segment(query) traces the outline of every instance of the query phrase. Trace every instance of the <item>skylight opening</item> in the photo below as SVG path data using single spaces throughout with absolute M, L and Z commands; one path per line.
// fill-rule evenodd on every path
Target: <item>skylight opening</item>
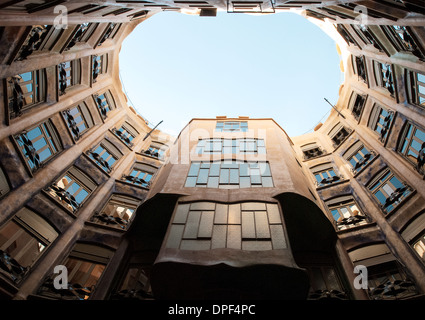
M 177 136 L 181 129 L 193 118 L 214 118 L 219 115 L 230 117 L 247 116 L 254 118 L 273 118 L 291 136 L 297 136 L 312 131 L 319 121 L 324 121 L 332 108 L 324 98 L 336 105 L 339 88 L 343 81 L 343 71 L 340 67 L 341 57 L 334 40 L 317 26 L 298 14 L 289 12 L 259 15 L 218 12 L 217 17 L 203 17 L 172 12 L 161 12 L 139 24 L 124 41 L 120 53 L 120 76 L 130 104 L 153 126 L 163 120 L 160 130 Z

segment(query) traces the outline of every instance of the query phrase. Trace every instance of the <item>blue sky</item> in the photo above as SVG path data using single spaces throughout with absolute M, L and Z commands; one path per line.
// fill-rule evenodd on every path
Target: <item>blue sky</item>
M 256 16 L 244 14 L 218 13 L 217 17 L 201 17 L 172 12 L 162 12 L 144 21 L 124 40 L 120 54 L 120 76 L 131 105 L 153 125 L 164 120 L 158 128 L 176 136 L 190 119 L 198 117 L 205 118 L 225 115 L 229 117 L 248 116 L 252 118 L 274 118 L 291 137 L 309 132 L 321 119 L 325 120 L 331 107 L 324 99 L 336 104 L 342 77 L 335 42 L 314 24 L 294 13 L 284 13 Z

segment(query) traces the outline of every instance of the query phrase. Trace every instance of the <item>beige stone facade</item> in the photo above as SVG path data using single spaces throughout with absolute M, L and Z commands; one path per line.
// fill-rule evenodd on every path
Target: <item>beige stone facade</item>
M 1 1 L 0 6 L 0 93 L 0 298 L 5 299 L 82 299 L 105 300 L 130 299 L 202 299 L 217 298 L 242 299 L 421 299 L 425 291 L 425 61 L 425 5 L 420 1 L 230 1 L 91 1 Z M 337 42 L 344 78 L 338 99 L 329 117 L 311 133 L 290 138 L 274 119 L 230 118 L 192 119 L 176 138 L 154 128 L 128 104 L 120 82 L 118 56 L 122 41 L 140 23 L 154 14 L 169 10 L 211 17 L 218 11 L 264 14 L 294 9 L 319 26 Z M 66 266 L 68 287 L 59 289 L 57 266 Z M 368 287 L 359 288 L 359 270 L 367 270 Z M 61 23 L 67 23 L 68 29 L 54 28 Z

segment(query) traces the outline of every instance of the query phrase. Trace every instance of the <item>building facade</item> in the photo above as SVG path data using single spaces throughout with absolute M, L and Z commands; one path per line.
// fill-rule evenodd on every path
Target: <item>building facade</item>
M 425 5 L 420 1 L 228 1 L 224 3 L 216 1 L 33 1 L 0 1 L 0 69 L 2 98 L 0 103 L 0 295 L 2 299 L 108 300 L 129 299 L 206 299 L 224 297 L 231 299 L 421 299 L 425 291 L 425 51 Z M 328 119 L 311 133 L 290 138 L 273 119 L 230 118 L 194 119 L 174 138 L 151 125 L 129 105 L 121 87 L 118 56 L 122 41 L 140 23 L 151 16 L 169 10 L 211 17 L 218 12 L 269 14 L 293 9 L 319 26 L 336 41 L 345 78 L 339 92 L 339 98 Z M 367 271 L 367 287 L 358 286 L 361 273 Z

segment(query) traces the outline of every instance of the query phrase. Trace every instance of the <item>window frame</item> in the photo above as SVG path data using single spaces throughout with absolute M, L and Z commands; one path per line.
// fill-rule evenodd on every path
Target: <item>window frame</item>
M 311 169 L 310 170 L 313 175 L 315 182 L 315 184 L 317 188 L 329 186 L 334 185 L 334 184 L 343 180 L 343 176 L 337 171 L 335 166 L 330 162 L 326 162 L 328 163 L 322 163 L 309 168 Z M 333 174 L 330 173 L 333 172 Z M 319 180 L 320 177 L 320 182 Z
M 13 139 L 26 166 L 31 173 L 34 173 L 59 154 L 63 149 L 61 141 L 59 136 L 51 120 L 47 118 L 47 120 L 32 126 L 13 136 Z M 37 129 L 41 133 L 33 138 L 29 138 L 27 134 Z M 40 154 L 46 150 L 49 150 L 50 155 L 44 159 L 40 159 Z M 39 148 L 33 146 L 43 140 L 45 142 L 43 146 Z
M 94 126 L 94 122 L 86 103 L 83 101 L 63 111 L 62 112 L 62 116 L 74 141 L 78 141 L 84 134 L 90 130 L 90 128 Z M 85 129 L 81 131 L 80 127 L 84 125 Z M 76 113 L 71 111 L 77 109 Z M 77 122 L 80 117 L 82 119 Z
M 352 195 L 347 195 L 343 196 L 339 196 L 330 200 L 325 201 L 326 206 L 331 216 L 332 216 L 334 225 L 337 231 L 345 230 L 354 228 L 359 226 L 364 225 L 369 223 L 369 219 Z M 337 211 L 340 216 L 337 220 L 333 211 Z M 354 206 L 357 212 L 353 211 Z M 347 209 L 344 211 L 341 209 L 343 208 Z
M 375 103 L 370 114 L 369 119 L 368 126 L 378 137 L 381 142 L 385 144 L 389 137 L 391 133 L 392 125 L 394 121 L 395 115 L 394 111 L 377 103 Z M 384 111 L 386 114 L 385 116 Z
M 184 186 L 186 188 L 194 188 L 199 187 L 206 188 L 229 189 L 240 189 L 260 187 L 274 187 L 274 182 L 269 161 L 251 161 L 228 159 L 214 161 L 192 161 L 189 167 Z
M 81 59 L 73 59 L 75 60 L 66 61 L 59 63 L 56 67 L 57 73 L 56 71 L 57 77 L 57 87 L 58 97 L 65 95 L 66 91 L 71 88 L 81 84 Z
M 377 203 L 383 213 L 387 215 L 394 212 L 399 208 L 401 204 L 405 203 L 409 197 L 415 191 L 407 183 L 402 180 L 395 174 L 391 168 L 387 167 L 380 171 L 367 185 L 367 189 L 370 193 L 375 202 Z M 386 199 L 381 201 L 377 195 L 379 191 L 382 196 Z M 400 186 L 399 188 L 390 180 L 395 179 Z M 387 193 L 390 188 L 392 190 L 391 194 Z
M 422 108 L 425 108 L 425 72 L 423 73 L 408 69 L 405 69 L 405 84 L 407 93 L 408 101 L 409 103 Z M 418 79 L 419 75 L 424 78 L 423 82 Z M 420 88 L 423 88 L 423 93 L 421 92 Z M 423 100 L 421 104 L 421 99 Z
M 382 62 L 374 59 L 373 66 L 374 66 L 375 82 L 376 86 L 383 89 L 390 94 L 391 97 L 396 97 L 396 79 L 394 73 L 395 69 L 393 64 L 389 63 Z
M 65 173 L 61 174 L 59 178 L 55 179 L 53 183 L 45 189 L 46 194 L 53 199 L 68 211 L 73 213 L 77 213 L 80 208 L 88 201 L 91 195 L 96 189 L 96 184 L 84 173 L 76 167 L 70 167 Z M 77 200 L 78 195 L 81 191 L 85 191 L 87 193 L 81 201 Z M 78 187 L 76 191 L 73 186 L 75 183 Z M 71 188 L 74 189 L 72 193 L 67 190 Z M 67 180 L 66 184 L 62 181 L 65 179 Z M 66 179 L 66 178 L 67 176 L 70 180 Z
M 16 283 L 20 283 L 36 263 L 47 251 L 50 245 L 55 241 L 59 234 L 53 226 L 43 217 L 28 207 L 23 207 L 9 220 L 0 226 L 0 234 L 3 229 L 10 227 L 12 223 L 20 229 L 13 233 L 13 237 L 7 239 L 0 247 L 0 260 L 6 259 L 5 264 L 11 266 L 9 272 L 3 269 L 0 274 L 9 273 L 9 278 Z M 22 247 L 18 254 L 12 255 L 6 251 L 14 244 L 17 244 L 18 237 L 20 237 L 25 234 L 38 243 L 38 255 L 26 266 L 21 265 L 17 260 L 21 257 L 21 253 L 25 254 L 29 247 L 30 242 L 22 243 Z M 11 242 L 12 238 L 16 241 Z M 9 247 L 5 248 L 6 244 Z M 17 248 L 16 246 L 13 250 Z
M 399 141 L 398 143 L 397 152 L 412 165 L 418 173 L 425 175 L 424 165 L 425 159 L 425 136 L 423 142 L 419 137 L 416 136 L 417 131 L 421 131 L 425 135 L 425 129 L 417 125 L 410 121 L 407 121 L 400 133 Z M 415 161 L 408 156 L 410 152 L 414 153 L 417 152 L 416 161 Z M 411 146 L 415 142 L 420 145 L 421 149 L 417 150 Z
M 140 202 L 138 199 L 128 196 L 116 193 L 113 193 L 109 198 L 102 208 L 93 215 L 90 220 L 95 223 L 104 225 L 123 230 L 127 230 L 131 223 L 135 217 L 137 207 Z M 110 212 L 106 212 L 109 206 L 119 206 L 124 209 L 126 215 L 128 210 L 132 211 L 128 219 L 124 219 L 125 215 L 120 216 L 120 212 L 116 217 L 117 210 L 114 211 L 112 216 Z
M 6 90 L 7 111 L 9 119 L 17 118 L 30 109 L 46 101 L 47 89 L 47 84 L 46 69 L 43 68 L 25 72 L 9 77 L 5 81 L 4 86 Z M 19 83 L 24 78 L 21 76 L 26 74 L 31 74 L 31 79 Z M 27 103 L 25 101 L 25 97 L 32 96 L 31 102 Z M 28 84 L 33 89 L 29 92 L 25 92 L 24 88 L 28 89 Z
M 248 132 L 248 121 L 217 121 L 216 124 L 215 128 L 215 132 Z

